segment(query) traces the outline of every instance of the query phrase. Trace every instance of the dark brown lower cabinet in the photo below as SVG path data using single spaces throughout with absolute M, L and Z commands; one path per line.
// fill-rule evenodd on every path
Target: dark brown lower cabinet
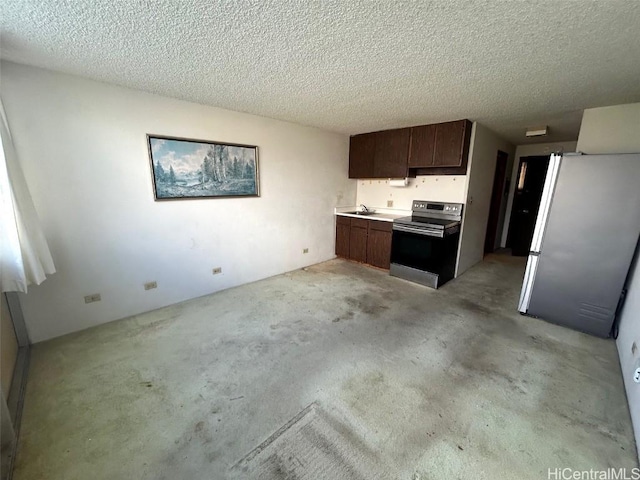
M 390 264 L 391 240 L 392 234 L 392 222 L 376 221 L 370 221 L 367 243 L 367 263 L 374 266 L 385 269 L 390 269 Z
M 348 217 L 336 216 L 336 237 L 335 254 L 342 257 L 349 258 L 350 252 L 350 231 L 351 219 Z
M 356 261 L 389 270 L 390 262 L 392 227 L 392 222 L 376 220 L 371 220 L 337 216 L 336 221 L 336 255 Z
M 368 226 L 369 220 L 351 218 L 350 237 L 350 249 L 349 258 L 359 262 L 366 262 L 367 258 L 367 246 Z

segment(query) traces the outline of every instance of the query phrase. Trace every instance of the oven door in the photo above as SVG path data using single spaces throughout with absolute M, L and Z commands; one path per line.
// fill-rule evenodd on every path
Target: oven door
M 413 232 L 394 229 L 392 235 L 391 264 L 390 274 L 432 287 L 437 288 L 454 277 L 459 237 L 459 232 L 441 237 L 432 236 Z

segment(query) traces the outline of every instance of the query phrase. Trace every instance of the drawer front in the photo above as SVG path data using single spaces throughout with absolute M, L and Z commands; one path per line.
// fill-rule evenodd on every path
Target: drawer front
M 373 220 L 370 220 L 369 228 L 370 230 L 374 230 L 386 232 L 391 232 L 393 224 L 389 221 L 379 220 L 371 219 Z
M 351 227 L 362 228 L 368 229 L 369 222 L 370 221 L 365 219 L 351 218 Z
M 336 216 L 336 223 L 339 225 L 343 225 L 350 226 L 351 224 L 351 218 L 342 216 Z

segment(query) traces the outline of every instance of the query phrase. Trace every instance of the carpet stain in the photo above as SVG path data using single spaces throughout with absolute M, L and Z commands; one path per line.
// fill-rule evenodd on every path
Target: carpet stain
M 364 314 L 372 316 L 378 316 L 389 308 L 388 304 L 384 302 L 380 297 L 369 293 L 364 293 L 354 297 L 346 297 L 345 301 L 349 307 L 359 311 Z

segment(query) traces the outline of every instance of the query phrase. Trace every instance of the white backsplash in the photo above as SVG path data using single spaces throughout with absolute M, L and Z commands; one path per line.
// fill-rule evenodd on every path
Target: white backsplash
M 412 200 L 427 200 L 445 202 L 465 203 L 467 175 L 427 175 L 409 179 L 408 187 L 390 187 L 388 179 L 362 179 L 357 181 L 357 204 L 363 204 L 373 207 L 384 208 L 388 207 L 387 201 L 394 201 L 391 208 L 398 209 L 411 210 Z

